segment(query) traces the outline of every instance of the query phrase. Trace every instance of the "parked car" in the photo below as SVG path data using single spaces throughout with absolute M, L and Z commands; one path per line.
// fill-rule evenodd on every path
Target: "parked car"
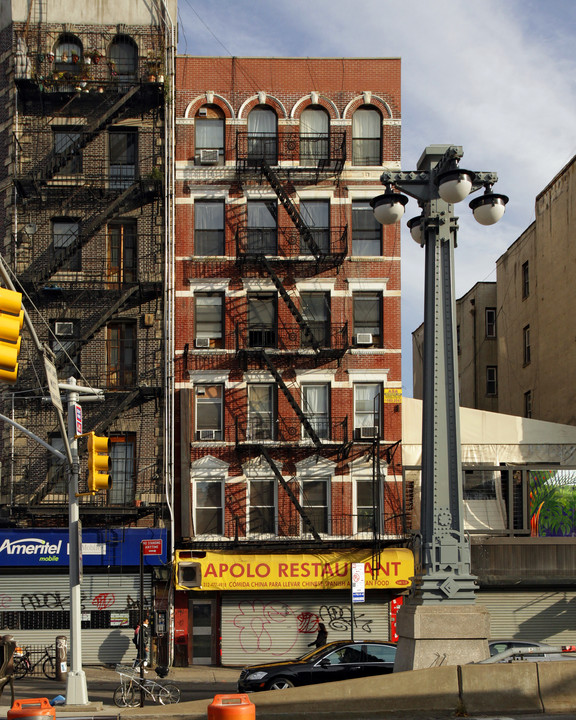
M 571 660 L 576 659 L 576 652 L 576 647 L 572 646 L 556 646 L 536 641 L 529 641 L 510 639 L 504 639 L 502 640 L 493 640 L 489 641 L 489 648 L 491 657 L 504 652 L 513 648 L 522 650 L 533 649 L 532 653 L 506 657 L 500 662 L 531 661 L 529 662 L 559 661 Z M 562 647 L 563 652 L 558 652 L 558 647 Z
M 293 660 L 249 666 L 243 669 L 238 680 L 238 692 L 249 692 L 285 689 L 298 686 L 378 675 L 387 674 L 393 671 L 396 652 L 396 643 L 372 640 L 370 641 L 335 641 Z

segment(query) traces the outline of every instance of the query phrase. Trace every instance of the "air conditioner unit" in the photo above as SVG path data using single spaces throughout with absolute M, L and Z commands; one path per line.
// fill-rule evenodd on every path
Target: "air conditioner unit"
M 377 437 L 378 431 L 378 426 L 365 426 L 360 428 L 360 437 L 363 439 L 373 439 Z
M 213 165 L 218 163 L 219 155 L 219 149 L 200 149 L 200 164 L 205 165 Z
M 74 333 L 74 322 L 55 322 L 55 334 L 58 336 L 72 336 Z
M 198 431 L 200 441 L 201 440 L 212 440 L 217 439 L 216 436 L 219 431 L 212 429 L 202 429 Z
M 370 333 L 358 333 L 356 336 L 356 345 L 369 345 L 373 344 L 373 335 Z
M 210 346 L 210 338 L 208 337 L 200 337 L 195 339 L 195 346 L 198 348 L 209 348 Z

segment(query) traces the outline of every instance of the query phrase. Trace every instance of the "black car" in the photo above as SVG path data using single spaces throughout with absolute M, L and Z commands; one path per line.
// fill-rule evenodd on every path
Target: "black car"
M 251 692 L 267 690 L 276 690 L 319 683 L 358 678 L 389 673 L 393 672 L 397 644 L 383 641 L 335 641 L 293 660 L 249 666 L 243 669 L 238 680 L 238 692 Z

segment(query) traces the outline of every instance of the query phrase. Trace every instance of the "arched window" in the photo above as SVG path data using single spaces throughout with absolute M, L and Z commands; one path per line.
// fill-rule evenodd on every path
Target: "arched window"
M 255 107 L 250 113 L 248 117 L 248 158 L 251 160 L 265 159 L 270 165 L 277 165 L 277 117 L 274 111 L 268 106 L 261 105 Z
M 307 165 L 316 166 L 320 160 L 329 158 L 329 117 L 327 113 L 323 108 L 313 106 L 304 110 L 300 119 L 300 161 L 301 165 Z
M 138 67 L 138 49 L 136 43 L 128 36 L 119 35 L 112 40 L 109 49 L 109 55 L 110 67 L 116 74 L 120 80 L 133 79 L 137 73 Z
M 62 34 L 54 46 L 55 66 L 55 70 L 59 72 L 70 72 L 74 73 L 80 71 L 80 64 L 83 58 L 83 47 L 79 38 L 71 34 Z
M 382 119 L 380 113 L 375 108 L 367 106 L 362 106 L 353 114 L 352 131 L 353 140 L 352 155 L 352 165 L 372 166 L 381 164 L 381 141 Z
M 198 111 L 195 118 L 195 152 L 198 163 L 211 165 L 224 164 L 225 130 L 225 122 L 224 115 L 221 109 L 214 105 L 203 105 Z

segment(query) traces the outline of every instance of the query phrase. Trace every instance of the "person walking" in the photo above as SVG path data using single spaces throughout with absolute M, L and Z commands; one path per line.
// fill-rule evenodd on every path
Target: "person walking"
M 134 638 L 137 649 L 137 659 L 136 664 L 145 668 L 148 664 L 149 656 L 149 646 L 151 633 L 148 616 L 143 621 L 142 625 L 137 627 L 136 629 Z
M 324 623 L 320 622 L 318 625 L 318 631 L 316 639 L 312 642 L 308 644 L 309 647 L 313 645 L 317 648 L 324 646 L 327 642 L 327 637 L 328 633 Z

